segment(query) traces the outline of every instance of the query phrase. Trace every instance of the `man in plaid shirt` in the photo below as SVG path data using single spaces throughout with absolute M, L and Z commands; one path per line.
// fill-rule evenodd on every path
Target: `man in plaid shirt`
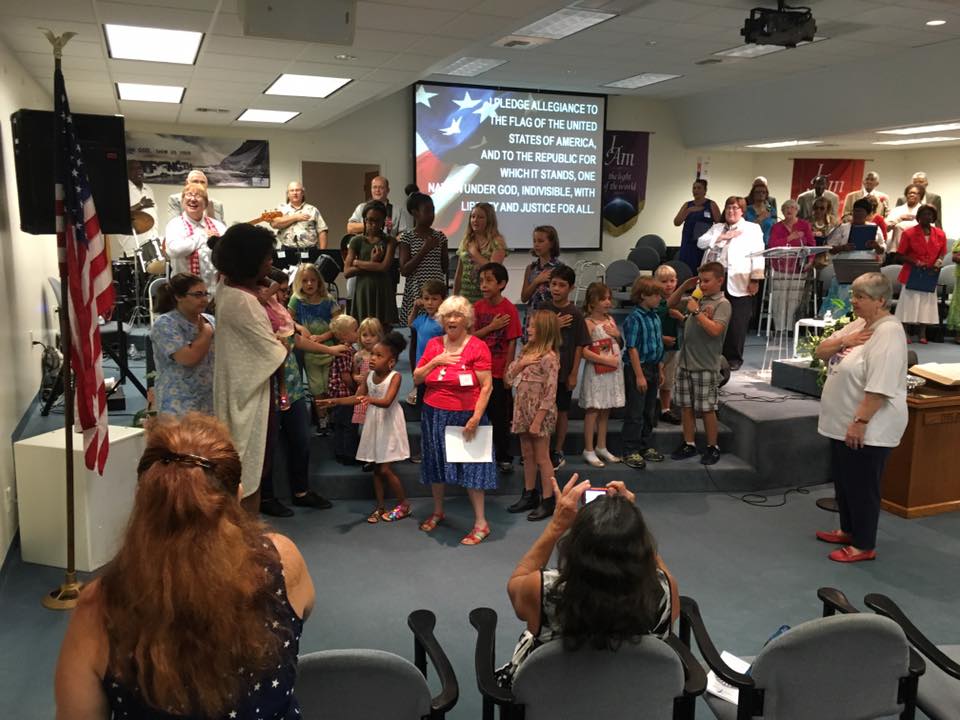
M 647 462 L 661 462 L 665 457 L 651 445 L 656 413 L 658 390 L 663 369 L 663 355 L 662 326 L 657 310 L 662 297 L 663 285 L 655 279 L 648 277 L 638 277 L 632 288 L 631 295 L 637 307 L 624 323 L 622 331 L 626 397 L 625 416 L 622 433 L 624 453 L 624 464 L 635 469 L 644 469 Z

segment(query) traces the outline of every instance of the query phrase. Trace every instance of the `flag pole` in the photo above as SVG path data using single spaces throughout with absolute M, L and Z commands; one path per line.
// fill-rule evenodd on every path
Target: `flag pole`
M 44 607 L 53 610 L 67 610 L 76 607 L 82 585 L 78 580 L 75 565 L 75 486 L 73 448 L 74 432 L 74 394 L 71 364 L 71 336 L 69 310 L 68 272 L 66 258 L 59 258 L 60 285 L 62 302 L 59 310 L 61 349 L 64 365 L 63 374 L 65 450 L 67 564 L 64 580 L 59 587 L 44 595 L 41 601 Z M 67 33 L 57 36 L 48 30 L 44 32 L 53 47 L 56 72 L 61 69 L 62 48 L 75 33 Z

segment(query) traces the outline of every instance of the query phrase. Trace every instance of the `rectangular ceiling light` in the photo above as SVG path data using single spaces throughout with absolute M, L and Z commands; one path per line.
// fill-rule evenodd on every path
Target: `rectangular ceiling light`
M 275 95 L 320 98 L 326 98 L 342 87 L 351 82 L 351 78 L 344 78 L 284 73 L 266 90 L 264 94 Z
M 116 86 L 119 99 L 124 100 L 181 104 L 185 90 L 185 87 L 175 86 L 135 83 L 117 82 Z
M 435 74 L 451 75 L 465 77 L 474 77 L 506 63 L 506 60 L 489 58 L 462 57 L 439 70 L 435 71 Z
M 104 25 L 109 56 L 113 59 L 137 60 L 191 65 L 195 63 L 203 36 L 200 32 L 110 24 Z
M 927 143 L 935 143 L 953 141 L 960 141 L 960 137 L 937 136 L 937 137 L 914 138 L 885 141 L 877 141 L 872 144 L 877 145 L 907 145 Z
M 280 124 L 285 123 L 299 115 L 299 112 L 291 111 L 284 111 L 260 109 L 246 109 L 237 119 L 238 121 L 249 122 L 274 123 Z
M 556 40 L 564 38 L 616 17 L 617 13 L 610 13 L 568 8 L 559 10 L 515 31 L 510 35 L 529 37 L 546 38 Z
M 758 57 L 789 49 L 786 47 L 777 45 L 755 44 L 747 44 L 714 53 L 715 56 L 746 59 Z M 815 36 L 812 42 L 816 43 L 828 39 L 826 36 Z M 803 41 L 797 44 L 797 47 L 810 44 L 810 41 Z
M 655 73 L 642 73 L 637 75 L 603 85 L 603 87 L 607 87 L 629 89 L 634 89 L 667 81 L 683 77 L 682 75 Z
M 823 141 L 805 140 L 788 140 L 786 141 L 781 141 L 766 143 L 746 145 L 745 147 L 752 148 L 760 148 L 765 149 L 778 148 L 793 147 L 807 145 L 812 145 L 821 144 Z
M 876 131 L 880 134 L 909 135 L 936 132 L 954 131 L 960 130 L 960 122 L 949 123 L 897 128 L 895 129 Z

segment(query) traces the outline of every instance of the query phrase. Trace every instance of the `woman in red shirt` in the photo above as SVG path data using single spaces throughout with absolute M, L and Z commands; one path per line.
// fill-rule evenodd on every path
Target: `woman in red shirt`
M 897 304 L 895 315 L 907 328 L 908 342 L 912 342 L 913 335 L 909 325 L 919 325 L 917 332 L 921 344 L 927 344 L 926 326 L 937 325 L 939 320 L 934 281 L 931 289 L 908 287 L 911 275 L 923 270 L 927 275 L 938 274 L 946 251 L 946 237 L 944 231 L 932 225 L 937 219 L 937 211 L 932 205 L 922 205 L 916 212 L 917 225 L 903 230 L 897 251 L 904 263 L 897 280 L 903 285 Z
M 460 542 L 465 545 L 477 545 L 489 535 L 490 529 L 484 514 L 484 491 L 497 489 L 497 474 L 492 455 L 483 462 L 467 463 L 452 463 L 447 461 L 444 435 L 446 427 L 463 427 L 465 440 L 472 439 L 480 425 L 490 425 L 485 413 L 492 389 L 491 356 L 486 343 L 470 334 L 474 319 L 473 308 L 465 297 L 453 296 L 446 299 L 437 310 L 437 318 L 445 334 L 429 340 L 414 374 L 414 383 L 426 385 L 422 415 L 422 482 L 431 486 L 435 511 L 419 526 L 422 531 L 431 532 L 444 517 L 443 507 L 445 484 L 460 485 L 466 489 L 475 514 L 474 528 Z

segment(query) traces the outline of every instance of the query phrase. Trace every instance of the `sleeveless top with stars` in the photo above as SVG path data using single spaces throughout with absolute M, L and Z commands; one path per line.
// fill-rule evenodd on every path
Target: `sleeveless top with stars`
M 303 621 L 289 604 L 278 554 L 276 561 L 266 568 L 271 577 L 274 590 L 283 601 L 277 605 L 277 613 L 267 621 L 281 640 L 280 654 L 276 668 L 258 677 L 243 668 L 238 668 L 238 672 L 246 676 L 245 687 L 236 701 L 218 720 L 293 720 L 301 718 L 300 707 L 294 695 L 299 642 L 302 633 Z M 137 688 L 126 685 L 122 678 L 111 676 L 109 669 L 101 683 L 108 697 L 112 720 L 202 720 L 199 716 L 173 714 L 148 706 L 142 698 Z M 270 543 L 270 539 L 264 538 L 264 543 Z

